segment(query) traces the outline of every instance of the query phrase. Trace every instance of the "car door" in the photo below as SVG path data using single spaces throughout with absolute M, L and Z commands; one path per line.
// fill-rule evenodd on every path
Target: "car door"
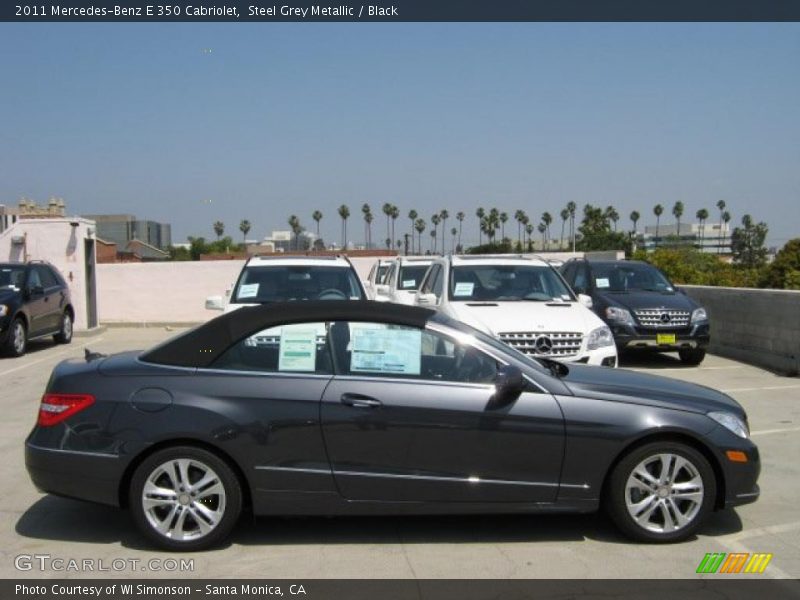
M 33 268 L 38 274 L 43 290 L 43 302 L 42 329 L 48 332 L 57 331 L 60 327 L 63 308 L 64 296 L 63 289 L 49 267 L 42 265 L 37 265 Z
M 28 333 L 29 337 L 35 337 L 41 335 L 47 331 L 48 305 L 46 301 L 46 296 L 39 272 L 34 266 L 29 266 L 25 289 L 26 298 L 25 303 L 27 308 L 29 320 L 29 329 Z
M 229 430 L 219 431 L 218 435 L 236 437 L 240 454 L 239 459 L 260 498 L 271 493 L 291 492 L 327 492 L 335 494 L 329 463 L 322 442 L 319 418 L 320 399 L 332 376 L 331 358 L 327 343 L 327 325 L 323 323 L 298 323 L 264 330 L 233 343 L 209 368 L 198 369 L 195 376 L 197 392 L 203 401 L 214 403 L 232 419 Z M 194 397 L 193 404 L 201 401 Z
M 434 331 L 379 323 L 335 322 L 330 328 L 336 374 L 322 397 L 321 416 L 323 435 L 338 491 L 351 500 L 443 502 L 552 502 L 557 493 L 564 443 L 564 427 L 561 412 L 552 395 L 527 391 L 514 402 L 500 407 L 492 403 L 497 362 L 493 357 L 466 341 Z

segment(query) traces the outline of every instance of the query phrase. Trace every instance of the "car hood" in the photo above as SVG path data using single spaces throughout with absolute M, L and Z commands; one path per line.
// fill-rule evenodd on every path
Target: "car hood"
M 661 308 L 666 309 L 692 311 L 699 306 L 693 300 L 684 294 L 678 292 L 672 293 L 667 293 L 643 291 L 615 292 L 597 290 L 596 294 L 600 296 L 607 304 L 620 306 L 627 309 L 632 310 Z
M 703 413 L 714 411 L 725 411 L 734 413 L 741 418 L 745 417 L 744 410 L 735 400 L 723 393 L 711 388 L 669 378 L 623 369 L 608 369 L 582 365 L 570 364 L 568 374 L 561 379 L 576 396 L 655 406 Z
M 20 291 L 10 288 L 2 288 L 0 291 L 0 304 L 4 304 L 12 302 L 18 299 L 20 295 Z
M 461 321 L 495 337 L 500 333 L 511 332 L 587 332 L 597 327 L 603 326 L 603 322 L 592 312 L 578 302 L 537 302 L 517 301 L 507 302 L 499 301 L 497 302 L 454 302 L 449 305 L 449 316 Z

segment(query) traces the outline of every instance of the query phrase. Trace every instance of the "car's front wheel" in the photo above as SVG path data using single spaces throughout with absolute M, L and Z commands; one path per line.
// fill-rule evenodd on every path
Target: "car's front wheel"
M 699 452 L 690 446 L 676 442 L 656 442 L 637 448 L 624 457 L 617 465 L 611 475 L 606 493 L 606 507 L 613 520 L 624 533 L 637 540 L 649 542 L 675 542 L 684 540 L 694 534 L 703 523 L 712 509 L 716 492 L 716 482 L 714 473 L 707 459 Z
M 206 549 L 223 541 L 230 533 L 240 516 L 242 507 L 242 492 L 238 478 L 226 462 L 207 450 L 189 446 L 166 448 L 146 458 L 136 470 L 130 483 L 129 502 L 136 525 L 149 539 L 162 548 L 175 551 L 193 551 Z
M 684 364 L 691 365 L 698 365 L 702 363 L 706 354 L 706 350 L 699 348 L 687 348 L 679 350 L 679 357 Z
M 61 323 L 61 327 L 58 333 L 53 336 L 55 342 L 61 344 L 68 344 L 72 341 L 73 331 L 73 321 L 70 313 L 68 310 L 63 313 Z
M 27 348 L 27 329 L 22 318 L 17 316 L 11 324 L 7 333 L 7 337 L 3 349 L 3 353 L 12 357 L 18 357 L 24 355 Z

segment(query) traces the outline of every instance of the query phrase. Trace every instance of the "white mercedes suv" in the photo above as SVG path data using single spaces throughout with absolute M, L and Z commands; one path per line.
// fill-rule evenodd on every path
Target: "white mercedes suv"
M 392 262 L 382 284 L 375 286 L 375 300 L 382 301 L 388 301 L 401 304 L 412 305 L 422 280 L 433 261 L 433 257 L 398 256 Z
M 605 323 L 589 309 L 591 298 L 576 296 L 557 271 L 542 259 L 520 255 L 476 255 L 472 256 L 446 256 L 433 260 L 415 298 L 415 304 L 436 309 L 451 317 L 484 331 L 524 353 L 537 357 L 612 367 L 617 365 L 617 351 L 611 331 Z
M 359 300 L 366 299 L 366 294 L 356 270 L 345 256 L 289 256 L 271 255 L 250 257 L 244 265 L 233 288 L 227 291 L 225 296 L 211 296 L 206 299 L 205 307 L 210 310 L 222 310 L 226 312 L 254 304 L 300 300 Z

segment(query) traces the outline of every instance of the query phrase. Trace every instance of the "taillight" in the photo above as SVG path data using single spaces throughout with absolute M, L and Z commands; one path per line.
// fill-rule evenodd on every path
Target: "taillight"
M 95 399 L 92 395 L 80 394 L 58 394 L 46 393 L 42 398 L 38 418 L 38 425 L 45 427 L 56 425 L 71 416 L 93 404 Z

